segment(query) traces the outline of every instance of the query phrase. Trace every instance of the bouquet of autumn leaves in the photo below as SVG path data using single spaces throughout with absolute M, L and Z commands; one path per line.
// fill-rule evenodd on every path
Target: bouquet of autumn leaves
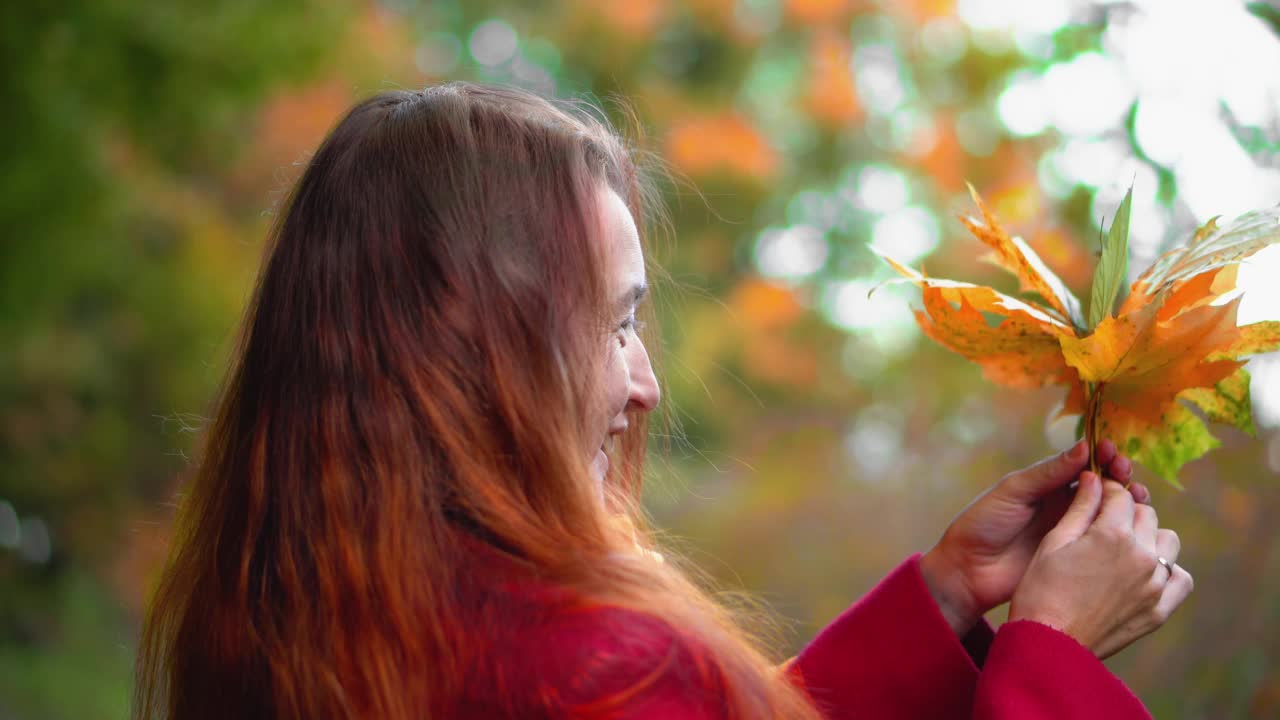
M 895 270 L 923 289 L 924 308 L 915 315 L 925 335 L 980 365 L 989 380 L 1018 389 L 1063 384 L 1068 390 L 1060 415 L 1081 415 L 1081 430 L 1092 450 L 1102 438 L 1111 438 L 1121 450 L 1174 485 L 1180 467 L 1220 444 L 1189 406 L 1197 406 L 1207 420 L 1226 423 L 1253 434 L 1248 376 L 1241 357 L 1280 349 L 1280 322 L 1262 322 L 1238 327 L 1236 278 L 1239 264 L 1264 247 L 1280 241 L 1280 207 L 1251 212 L 1220 228 L 1214 219 L 1198 230 L 1187 244 L 1163 255 L 1121 295 L 1127 272 L 1130 195 L 1126 195 L 1107 234 L 1095 274 L 1087 314 L 1079 300 L 1022 239 L 1010 236 L 970 187 L 983 219 L 960 217 L 968 229 L 992 251 L 986 259 L 1017 276 L 1021 292 L 1037 295 L 1038 300 L 1021 300 L 978 285 L 928 277 L 880 253 Z

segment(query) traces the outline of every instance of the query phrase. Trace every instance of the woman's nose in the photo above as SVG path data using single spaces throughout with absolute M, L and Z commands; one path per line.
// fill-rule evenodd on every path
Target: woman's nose
M 660 400 L 660 389 L 652 368 L 647 352 L 641 343 L 636 343 L 632 346 L 636 348 L 628 362 L 629 374 L 629 391 L 627 409 L 649 412 L 656 408 Z

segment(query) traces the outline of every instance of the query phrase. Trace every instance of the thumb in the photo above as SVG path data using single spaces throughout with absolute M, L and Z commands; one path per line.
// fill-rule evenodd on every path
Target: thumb
M 1081 474 L 1073 501 L 1057 525 L 1046 536 L 1043 544 L 1045 549 L 1053 550 L 1068 544 L 1082 536 L 1092 524 L 1100 509 L 1102 498 L 1102 482 L 1098 475 L 1090 471 Z
M 1087 467 L 1089 456 L 1086 441 L 1080 441 L 1070 448 L 1022 470 L 1015 472 L 1008 476 L 1002 484 L 1005 493 L 1013 500 L 1023 503 L 1033 503 L 1056 490 L 1065 487 L 1076 478 L 1078 474 Z

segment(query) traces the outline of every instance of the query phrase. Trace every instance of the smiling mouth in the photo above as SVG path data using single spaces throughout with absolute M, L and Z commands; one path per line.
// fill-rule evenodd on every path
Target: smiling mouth
M 594 463 L 602 475 L 607 474 L 610 464 L 609 457 L 615 451 L 617 434 L 613 432 L 609 432 L 606 436 L 599 448 L 594 459 Z
M 593 460 L 593 465 L 597 467 L 602 475 L 607 474 L 610 463 L 610 457 L 617 449 L 618 440 L 629 428 L 629 423 L 621 418 L 615 418 L 607 427 L 605 435 Z

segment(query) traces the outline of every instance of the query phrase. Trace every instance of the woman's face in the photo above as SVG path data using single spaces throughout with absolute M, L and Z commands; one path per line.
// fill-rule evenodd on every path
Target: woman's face
M 607 285 L 611 300 L 609 332 L 607 338 L 602 391 L 604 412 L 592 422 L 597 434 L 592 439 L 592 469 L 597 481 L 603 482 L 610 464 L 606 452 L 627 426 L 627 411 L 652 411 L 659 403 L 660 393 L 647 352 L 637 332 L 635 313 L 647 290 L 644 260 L 635 223 L 625 203 L 617 193 L 606 187 L 599 192 L 606 254 Z

